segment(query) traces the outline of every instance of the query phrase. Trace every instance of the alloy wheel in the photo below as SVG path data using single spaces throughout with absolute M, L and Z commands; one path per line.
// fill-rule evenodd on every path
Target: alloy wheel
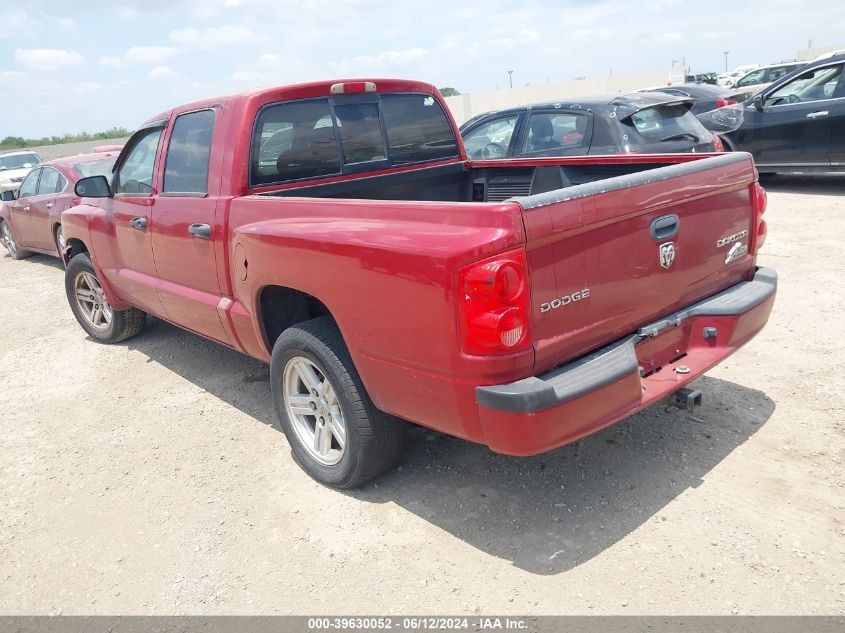
M 105 297 L 101 286 L 94 275 L 88 272 L 81 272 L 74 281 L 74 288 L 76 300 L 81 313 L 88 323 L 98 330 L 107 330 L 111 324 L 113 316 L 112 309 Z
M 309 454 L 322 465 L 331 466 L 339 463 L 344 454 L 347 440 L 347 429 L 345 419 L 335 390 L 328 378 L 312 361 L 301 356 L 296 356 L 289 359 L 283 371 L 282 382 L 282 392 L 287 413 L 297 438 Z
M 17 247 L 8 222 L 2 222 L 2 240 L 4 245 L 7 249 L 12 257 L 15 257 L 17 252 Z

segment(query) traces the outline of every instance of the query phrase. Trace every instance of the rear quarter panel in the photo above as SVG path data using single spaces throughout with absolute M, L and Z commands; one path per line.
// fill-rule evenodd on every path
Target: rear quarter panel
M 258 304 L 262 289 L 269 285 L 285 286 L 311 294 L 327 306 L 336 320 L 372 399 L 382 410 L 464 437 L 472 436 L 478 416 L 472 403 L 460 397 L 455 383 L 475 384 L 496 382 L 532 372 L 533 351 L 490 359 L 468 356 L 460 352 L 457 316 L 456 271 L 465 264 L 524 244 L 524 235 L 519 207 L 512 203 L 470 204 L 292 198 L 249 196 L 231 202 L 234 304 L 230 312 L 236 333 L 247 353 L 267 360 L 271 344 L 263 334 Z M 247 263 L 247 279 L 240 280 L 244 259 Z

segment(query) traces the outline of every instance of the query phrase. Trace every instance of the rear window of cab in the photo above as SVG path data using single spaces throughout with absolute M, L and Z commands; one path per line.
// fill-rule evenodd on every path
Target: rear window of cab
M 458 147 L 450 120 L 436 98 L 422 93 L 389 93 L 352 95 L 270 104 L 261 109 L 256 119 L 251 146 L 250 186 L 263 186 L 299 180 L 414 164 L 457 157 Z

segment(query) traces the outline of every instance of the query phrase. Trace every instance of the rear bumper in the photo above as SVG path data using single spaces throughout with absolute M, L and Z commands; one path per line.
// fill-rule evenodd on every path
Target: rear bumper
M 777 275 L 772 269 L 759 268 L 752 281 L 743 282 L 642 328 L 629 336 L 573 362 L 543 374 L 508 384 L 477 387 L 475 391 L 485 443 L 498 452 L 514 455 L 532 455 L 564 445 L 616 422 L 667 396 L 704 373 L 730 355 L 760 331 L 767 321 L 776 295 Z

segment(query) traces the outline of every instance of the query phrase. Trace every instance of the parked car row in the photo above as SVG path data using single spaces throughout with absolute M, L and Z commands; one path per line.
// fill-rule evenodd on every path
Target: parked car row
M 34 252 L 56 256 L 64 251 L 64 240 L 61 222 L 61 213 L 82 201 L 74 192 L 75 183 L 82 178 L 95 175 L 109 175 L 118 154 L 113 151 L 73 156 L 42 163 L 39 159 L 37 167 L 24 170 L 15 189 L 9 189 L 0 194 L 0 240 L 14 259 L 23 259 Z M 16 158 L 24 153 L 15 153 Z
M 602 99 L 576 100 L 516 107 L 477 116 L 463 124 L 460 129 L 469 158 L 490 159 L 511 157 L 601 155 L 624 153 L 662 153 L 723 151 L 721 141 L 701 125 L 690 110 L 696 102 L 691 98 L 656 92 L 646 92 Z
M 500 159 L 517 157 L 598 155 L 602 154 L 746 151 L 754 156 L 758 170 L 763 173 L 782 171 L 845 171 L 845 52 L 822 56 L 807 64 L 788 64 L 758 69 L 750 80 L 761 81 L 780 75 L 771 85 L 752 84 L 761 90 L 748 97 L 741 87 L 728 89 L 702 84 L 687 84 L 657 87 L 621 96 L 593 99 L 575 99 L 521 106 L 477 115 L 463 124 L 460 129 L 470 159 Z M 735 124 L 727 128 L 701 124 L 716 119 L 720 113 Z

